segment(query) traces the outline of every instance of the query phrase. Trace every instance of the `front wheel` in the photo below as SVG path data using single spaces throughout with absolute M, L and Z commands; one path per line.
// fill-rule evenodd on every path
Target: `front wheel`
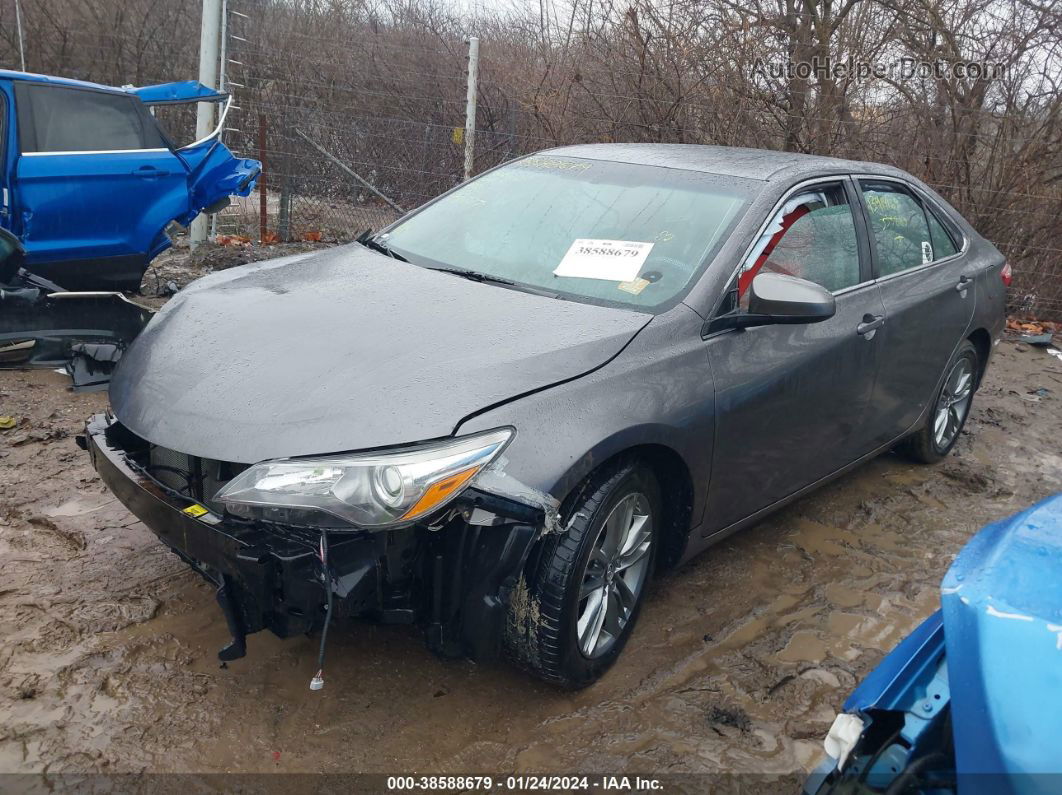
M 945 457 L 954 446 L 969 414 L 980 366 L 980 360 L 976 348 L 967 340 L 962 343 L 949 363 L 944 379 L 925 426 L 906 440 L 900 449 L 911 458 L 922 463 L 934 463 Z
M 598 679 L 619 656 L 635 624 L 654 563 L 661 524 L 660 491 L 655 476 L 646 466 L 632 459 L 593 474 L 565 512 L 565 531 L 542 538 L 511 601 L 505 641 L 510 656 L 520 665 L 543 679 L 571 688 L 585 687 Z

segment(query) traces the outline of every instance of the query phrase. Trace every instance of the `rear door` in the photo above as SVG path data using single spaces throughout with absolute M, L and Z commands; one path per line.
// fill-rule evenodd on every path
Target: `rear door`
M 884 445 L 910 430 L 934 395 L 948 361 L 968 329 L 975 305 L 975 286 L 965 253 L 961 233 L 949 222 L 945 213 L 904 181 L 874 177 L 858 180 L 871 240 L 875 273 L 886 312 L 886 322 L 881 332 L 881 365 L 869 416 L 875 427 L 875 442 Z
M 884 308 L 870 273 L 869 250 L 853 182 L 844 178 L 832 178 L 796 189 L 782 202 L 735 276 L 737 303 L 742 304 L 749 283 L 758 271 L 772 271 L 811 280 L 829 289 L 836 298 L 836 315 L 822 323 L 791 325 L 770 325 L 708 334 L 706 342 L 716 389 L 716 433 L 708 501 L 709 532 L 722 529 L 761 510 L 841 468 L 871 450 L 871 434 L 866 425 L 866 413 L 877 373 Z
M 14 126 L 11 117 L 13 109 L 10 92 L 10 83 L 0 82 L 0 228 L 6 229 L 17 235 L 17 231 L 13 227 L 11 180 L 12 147 L 9 142 Z
M 188 215 L 175 217 L 178 223 L 186 225 L 201 211 L 209 213 L 218 205 L 226 205 L 231 195 L 248 196 L 261 170 L 261 164 L 256 160 L 236 158 L 221 141 L 220 135 L 232 98 L 195 81 L 181 81 L 130 89 L 130 93 L 140 98 L 143 103 L 153 109 L 178 110 L 183 107 L 193 107 L 202 102 L 220 103 L 220 118 L 217 129 L 211 135 L 175 150 L 190 173 L 189 183 L 190 205 Z
M 19 152 L 14 192 L 19 232 L 27 251 L 27 268 L 69 289 L 102 288 L 135 289 L 170 220 L 188 213 L 187 168 L 170 148 L 139 99 L 122 93 L 20 81 L 16 86 Z

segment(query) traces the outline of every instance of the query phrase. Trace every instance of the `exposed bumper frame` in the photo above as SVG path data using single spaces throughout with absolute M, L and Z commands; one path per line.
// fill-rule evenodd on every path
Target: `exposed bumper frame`
M 437 532 L 415 527 L 426 549 L 423 580 L 407 594 L 387 593 L 386 532 L 329 533 L 329 558 L 336 617 L 366 615 L 389 623 L 425 623 L 428 646 L 444 656 L 469 656 L 478 660 L 492 660 L 499 652 L 509 598 L 540 530 L 530 521 L 535 510 L 493 496 L 469 490 L 462 513 Z M 117 498 L 171 550 L 218 588 L 218 598 L 234 639 L 220 654 L 223 660 L 243 656 L 245 634 L 268 628 L 281 638 L 311 631 L 323 623 L 327 580 L 315 547 L 304 538 L 288 538 L 250 522 L 237 522 L 210 512 L 197 518 L 184 510 L 196 502 L 169 491 L 132 465 L 119 437 L 128 433 L 112 416 L 99 414 L 90 418 L 79 444 L 87 450 L 100 477 Z M 476 506 L 500 517 L 494 526 L 472 526 L 465 521 Z

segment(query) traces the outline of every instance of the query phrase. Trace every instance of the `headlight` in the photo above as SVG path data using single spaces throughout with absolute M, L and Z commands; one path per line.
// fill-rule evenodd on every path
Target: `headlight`
M 376 528 L 414 521 L 442 507 L 462 492 L 479 472 L 498 455 L 512 437 L 510 428 L 389 452 L 271 460 L 253 465 L 231 480 L 216 496 L 233 514 L 293 524 L 327 524 L 329 516 L 362 528 Z

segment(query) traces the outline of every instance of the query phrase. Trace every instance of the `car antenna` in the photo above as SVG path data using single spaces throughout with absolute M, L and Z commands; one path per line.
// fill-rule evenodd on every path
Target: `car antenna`
M 310 690 L 315 691 L 323 689 L 324 685 L 323 671 L 326 641 L 333 610 L 332 579 L 328 556 L 328 545 L 327 532 L 322 529 L 319 550 L 319 557 L 321 561 L 326 590 L 326 614 L 320 642 L 318 658 L 318 670 L 315 676 L 311 679 Z

